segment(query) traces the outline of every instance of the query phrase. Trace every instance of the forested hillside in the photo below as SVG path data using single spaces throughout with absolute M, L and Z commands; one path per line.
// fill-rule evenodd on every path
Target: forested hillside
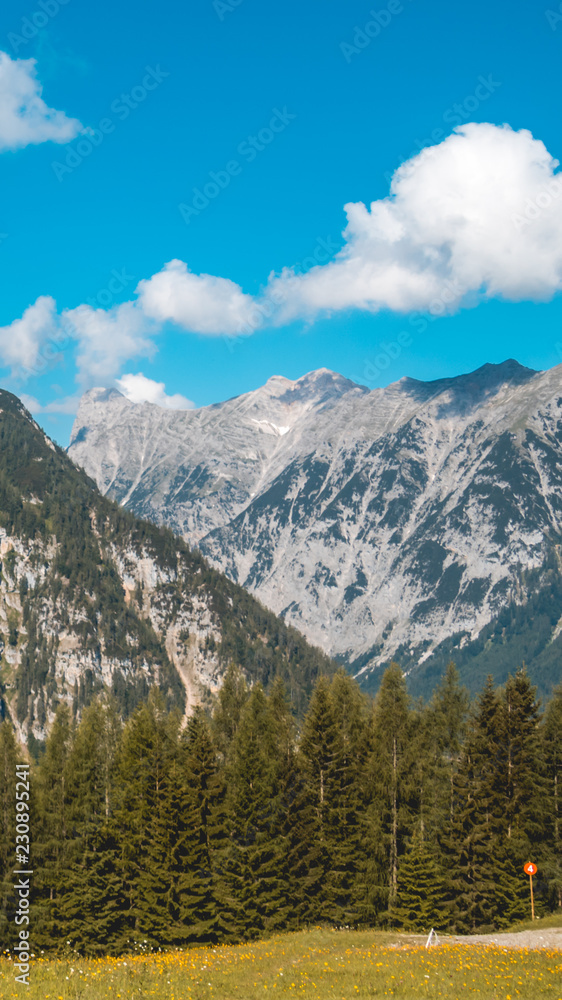
M 401 670 L 392 664 L 373 703 L 343 671 L 318 680 L 303 724 L 297 729 L 281 680 L 266 694 L 259 683 L 248 689 L 239 671 L 230 668 L 211 717 L 199 708 L 182 729 L 178 712 L 169 713 L 157 691 L 123 724 L 109 698 L 95 699 L 76 726 L 66 705 L 60 706 L 43 754 L 31 772 L 31 806 L 33 893 L 31 917 L 34 947 L 100 954 L 176 944 L 237 940 L 309 924 L 392 925 L 411 929 L 448 928 L 464 932 L 501 927 L 529 914 L 528 881 L 521 868 L 528 859 L 537 863 L 536 903 L 539 914 L 562 906 L 562 840 L 560 790 L 562 775 L 562 688 L 541 713 L 527 675 L 521 670 L 499 691 L 488 681 L 472 707 L 452 665 L 427 706 L 411 707 Z M 10 726 L 0 726 L 0 812 L 2 940 L 9 940 L 14 842 L 16 744 Z
M 236 662 L 251 680 L 266 684 L 277 674 L 283 676 L 296 711 L 303 712 L 318 672 L 333 672 L 334 664 L 242 589 L 225 578 L 169 530 L 143 521 L 101 496 L 93 483 L 44 435 L 15 396 L 0 391 L 0 716 L 10 716 L 21 740 L 41 741 L 59 703 L 68 704 L 74 717 L 100 690 L 112 691 L 120 713 L 127 716 L 157 685 L 168 709 L 203 700 L 216 690 L 229 663 Z

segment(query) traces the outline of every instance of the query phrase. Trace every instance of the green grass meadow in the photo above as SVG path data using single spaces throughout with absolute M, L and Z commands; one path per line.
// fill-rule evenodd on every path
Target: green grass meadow
M 0 999 L 5 1000 L 24 996 L 30 1000 L 124 1000 L 135 998 L 158 1000 L 249 1000 L 284 995 L 313 1000 L 384 997 L 453 1000 L 476 997 L 484 1000 L 534 1000 L 541 997 L 562 1000 L 562 951 L 508 949 L 497 946 L 443 943 L 426 951 L 422 937 L 367 931 L 338 931 L 318 929 L 275 936 L 258 942 L 90 960 L 71 954 L 63 959 L 39 956 L 31 964 L 29 988 L 15 983 L 12 962 L 5 955 L 0 961 Z M 535 921 L 534 928 L 560 926 L 562 920 Z

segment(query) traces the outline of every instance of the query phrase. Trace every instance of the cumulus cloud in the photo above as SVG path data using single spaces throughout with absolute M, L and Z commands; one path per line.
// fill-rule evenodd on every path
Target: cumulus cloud
M 32 369 L 39 359 L 54 356 L 65 336 L 75 343 L 79 386 L 110 385 L 134 359 L 154 356 L 154 334 L 168 321 L 187 331 L 210 336 L 248 334 L 261 327 L 345 309 L 407 311 L 428 311 L 437 316 L 492 297 L 513 301 L 550 299 L 562 289 L 562 178 L 558 162 L 529 131 L 484 124 L 464 124 L 440 144 L 423 151 L 396 170 L 388 197 L 370 204 L 348 203 L 344 247 L 331 260 L 300 275 L 290 268 L 270 277 L 260 296 L 251 297 L 230 279 L 191 272 L 186 263 L 173 259 L 159 272 L 138 284 L 136 300 L 104 309 L 84 305 L 65 311 L 58 320 L 53 299 L 42 297 L 18 320 L 0 330 L 0 360 L 7 366 Z M 168 408 L 187 408 L 191 403 L 180 395 L 167 396 L 164 385 L 140 375 L 126 374 L 118 384 L 128 399 L 147 400 Z M 50 405 L 73 407 L 73 397 Z
M 0 151 L 15 150 L 31 144 L 37 144 L 49 141 L 64 143 L 70 141 L 82 130 L 83 126 L 78 120 L 68 118 L 64 112 L 48 107 L 42 97 L 42 86 L 36 75 L 36 59 L 13 59 L 6 53 L 0 51 Z
M 41 350 L 46 343 L 56 337 L 57 329 L 56 303 L 52 297 L 42 296 L 37 299 L 35 303 L 26 309 L 22 317 L 13 321 L 10 325 L 0 328 L 0 361 L 3 365 L 12 369 L 12 375 L 17 376 L 28 374 L 34 374 L 44 366 L 41 357 Z
M 149 322 L 137 304 L 132 302 L 125 302 L 106 310 L 85 305 L 62 312 L 62 323 L 69 334 L 77 343 L 77 353 L 78 381 L 84 386 L 106 384 L 115 379 L 126 362 L 137 357 L 152 357 L 157 349 L 149 334 L 153 332 L 153 324 Z
M 124 374 L 121 378 L 116 380 L 116 385 L 125 397 L 134 403 L 149 402 L 166 409 L 181 410 L 194 408 L 194 403 L 180 394 L 167 395 L 165 391 L 165 383 L 157 382 L 146 377 L 141 373 L 136 374 Z
M 451 136 L 403 164 L 394 175 L 389 196 L 371 204 L 351 203 L 345 206 L 348 223 L 344 232 L 345 246 L 330 263 L 312 268 L 305 276 L 297 276 L 289 268 L 269 279 L 268 294 L 281 302 L 275 322 L 344 309 L 447 312 L 484 297 L 498 297 L 513 301 L 550 299 L 562 286 L 562 176 L 555 171 L 559 164 L 528 130 L 514 131 L 508 126 L 472 123 L 459 127 Z
M 160 322 L 171 321 L 191 332 L 212 335 L 232 334 L 250 332 L 255 305 L 252 296 L 243 293 L 240 287 L 231 280 L 206 274 L 197 275 L 189 271 L 186 263 L 176 259 L 166 264 L 162 270 L 149 279 L 140 282 L 137 289 L 140 304 L 146 315 Z

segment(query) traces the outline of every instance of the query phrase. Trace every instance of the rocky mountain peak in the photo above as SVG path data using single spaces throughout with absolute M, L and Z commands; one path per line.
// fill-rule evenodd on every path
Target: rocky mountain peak
M 87 438 L 80 440 L 82 414 L 78 414 L 71 454 L 104 490 L 150 520 L 168 524 L 197 546 L 217 566 L 330 653 L 365 675 L 395 656 L 408 668 L 428 663 L 447 642 L 470 644 L 524 587 L 521 572 L 541 572 L 554 540 L 562 534 L 562 366 L 538 373 L 512 359 L 457 376 L 424 382 L 409 378 L 372 392 L 324 368 L 292 381 L 276 375 L 260 389 L 212 407 L 171 414 L 157 408 L 121 410 L 112 397 L 89 408 Z

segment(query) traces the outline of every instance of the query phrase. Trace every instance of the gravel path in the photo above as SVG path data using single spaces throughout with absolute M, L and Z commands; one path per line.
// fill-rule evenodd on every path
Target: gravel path
M 562 928 L 545 928 L 538 930 L 528 930 L 517 932 L 461 936 L 440 936 L 439 940 L 443 943 L 452 942 L 466 944 L 490 944 L 500 947 L 522 949 L 535 949 L 562 950 Z

